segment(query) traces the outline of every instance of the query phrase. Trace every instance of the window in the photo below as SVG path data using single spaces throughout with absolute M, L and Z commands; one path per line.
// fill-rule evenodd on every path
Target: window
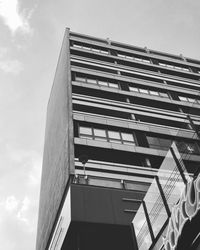
M 94 133 L 94 137 L 96 140 L 107 141 L 106 135 L 106 131 L 102 129 L 93 128 L 95 129 L 93 129 Z
M 137 61 L 146 63 L 150 63 L 150 60 L 146 59 L 133 56 L 132 56 L 125 54 L 117 53 L 117 56 L 123 58 Z
M 118 83 L 110 82 L 107 80 L 102 80 L 90 78 L 88 77 L 76 76 L 75 79 L 76 81 L 81 82 L 92 84 L 98 85 L 100 86 L 104 86 L 112 88 L 119 89 L 120 87 Z
M 150 148 L 165 150 L 169 150 L 170 147 L 173 141 L 174 140 L 168 139 L 155 137 L 149 136 L 147 136 L 147 140 Z M 199 146 L 198 146 L 196 142 L 184 142 L 176 141 L 176 142 L 179 152 L 189 154 L 199 154 L 200 152 Z
M 159 93 L 156 91 L 151 91 L 150 89 L 149 93 L 152 95 L 159 96 Z
M 179 96 L 179 99 L 182 101 L 186 101 L 187 103 L 187 98 L 185 97 Z
M 161 138 L 149 136 L 147 136 L 147 140 L 150 148 L 156 149 L 167 150 L 169 149 L 172 143 L 172 140 L 170 139 Z
M 188 101 L 194 103 L 192 102 L 196 102 L 196 100 L 192 98 L 188 98 Z
M 193 98 L 181 96 L 179 96 L 179 98 L 180 100 L 185 102 L 196 103 L 200 104 L 200 100 L 195 99 Z
M 121 143 L 121 141 L 120 132 L 114 131 L 108 131 L 108 133 L 109 141 L 112 142 L 117 143 Z
M 119 86 L 119 85 L 115 83 L 108 83 L 108 86 L 112 88 L 117 88 L 118 90 Z
M 80 77 L 76 76 L 76 81 L 85 82 L 86 82 L 86 78 L 82 77 Z
M 90 47 L 82 46 L 82 48 L 86 50 L 90 50 Z
M 98 81 L 99 85 L 104 86 L 108 86 L 108 83 L 104 81 Z
M 78 48 L 82 48 L 82 46 L 80 45 L 74 44 L 73 47 Z
M 199 146 L 198 146 L 196 142 L 177 142 L 177 145 L 178 149 L 181 153 L 192 154 L 199 154 L 200 152 Z
M 124 58 L 128 57 L 126 55 L 118 53 L 118 55 L 117 53 L 118 57 Z M 131 59 L 132 59 L 132 58 L 131 57 Z
M 129 90 L 135 92 L 139 92 L 143 94 L 147 94 L 155 96 L 157 96 L 165 98 L 169 98 L 169 95 L 166 93 L 153 90 L 150 90 L 136 87 L 130 86 L 129 85 Z
M 92 51 L 100 53 L 99 52 L 101 51 L 99 49 L 91 48 L 90 48 Z
M 145 89 L 139 89 L 139 92 L 145 94 L 149 94 L 149 91 Z
M 139 92 L 139 89 L 138 88 L 129 86 L 129 89 L 130 91 Z
M 87 83 L 96 84 L 97 84 L 97 80 L 88 78 L 87 81 Z
M 163 63 L 159 62 L 160 67 L 161 66 L 170 68 L 175 69 L 187 71 L 189 71 L 189 68 L 187 68 L 183 67 L 170 64 Z
M 103 50 L 99 51 L 104 54 L 108 54 L 108 51 Z
M 81 139 L 82 138 L 88 138 L 92 139 L 93 135 L 92 130 L 92 128 L 88 127 L 84 127 L 80 126 L 79 131 Z
M 133 59 L 140 62 L 150 63 L 150 60 L 145 59 L 136 57 L 133 58 Z
M 73 44 L 73 47 L 78 48 L 85 49 L 83 50 L 88 50 L 99 53 L 105 54 L 109 54 L 110 53 L 106 50 L 100 48 L 96 48 L 89 46 L 91 45 L 85 46 L 86 45 Z
M 163 92 L 159 92 L 159 95 L 164 98 L 169 98 L 168 94 Z
M 133 134 L 127 133 L 122 132 L 121 134 L 123 143 L 126 144 L 135 144 L 135 140 L 134 139 Z
M 98 79 L 97 84 L 101 86 L 106 86 L 107 87 L 119 89 L 119 84 L 110 82 L 108 81 L 99 80 Z
M 130 145 L 136 145 L 135 139 L 133 134 L 125 132 L 102 129 L 90 127 L 86 127 L 80 126 L 79 129 L 79 134 L 80 138 L 92 139 L 94 140 L 107 141 L 113 143 L 123 144 Z

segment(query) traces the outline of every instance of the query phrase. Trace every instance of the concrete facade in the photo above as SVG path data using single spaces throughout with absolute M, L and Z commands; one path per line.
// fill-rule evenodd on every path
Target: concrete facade
M 111 249 L 120 249 L 128 240 L 129 244 L 123 250 L 138 249 L 133 228 L 131 223 L 150 185 L 169 149 L 172 142 L 176 142 L 183 154 L 183 161 L 188 172 L 192 175 L 198 171 L 200 160 L 200 154 L 198 130 L 200 126 L 200 83 L 200 62 L 192 59 L 137 47 L 112 41 L 74 33 L 66 29 L 53 85 L 48 106 L 47 114 L 39 213 L 37 241 L 37 250 L 67 249 L 71 250 L 86 249 L 94 249 L 95 240 L 86 241 L 88 233 L 96 230 L 97 234 L 101 233 L 108 244 L 108 249 L 104 245 L 104 250 Z M 117 246 L 113 241 L 119 234 L 123 235 Z M 67 224 L 64 226 L 66 211 L 70 211 Z M 109 231 L 110 242 L 103 233 L 104 229 Z M 94 234 L 93 239 L 100 239 Z M 97 243 L 96 250 L 100 249 Z

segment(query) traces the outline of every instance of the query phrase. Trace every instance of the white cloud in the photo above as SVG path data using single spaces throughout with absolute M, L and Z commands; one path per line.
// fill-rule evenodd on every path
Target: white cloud
M 24 223 L 29 224 L 29 221 L 26 215 L 26 213 L 29 209 L 31 202 L 29 198 L 27 197 L 25 197 L 22 202 L 22 205 L 20 209 L 17 214 L 17 218 L 23 222 L 26 222 Z
M 7 198 L 5 202 L 5 209 L 8 211 L 13 211 L 17 209 L 19 202 L 15 197 L 16 196 L 11 196 L 7 197 Z
M 35 248 L 37 221 L 39 190 L 40 177 L 42 160 L 42 156 L 36 151 L 32 149 L 24 149 L 16 143 L 5 143 L 4 140 L 0 141 L 0 159 L 0 236 L 0 241 L 1 249 L 12 250 L 34 250 Z M 10 236 L 12 239 L 12 244 L 8 244 L 10 241 Z
M 29 24 L 29 20 L 33 12 L 33 10 L 29 11 L 26 15 L 25 11 L 21 12 L 19 12 L 19 4 L 18 0 L 0 0 L 0 15 L 3 19 L 4 22 L 9 28 L 13 34 L 18 30 L 20 30 L 25 33 L 31 33 L 32 31 Z
M 34 250 L 36 230 L 36 226 L 37 220 L 35 202 L 32 198 L 27 196 L 20 198 L 14 195 L 11 195 L 6 197 L 0 201 L 0 235 L 1 233 L 0 241 L 1 249 L 12 250 L 28 250 L 26 249 Z M 27 246 L 31 246 L 28 249 Z
M 6 73 L 18 74 L 24 69 L 23 65 L 19 60 L 15 59 L 13 59 L 9 58 L 10 51 L 5 47 L 0 47 L 0 70 L 4 71 Z
M 36 154 L 32 160 L 32 167 L 29 173 L 28 179 L 29 183 L 29 185 L 34 186 L 38 186 L 40 184 L 40 180 L 42 165 L 42 160 L 41 156 L 37 155 Z
M 10 59 L 12 60 L 0 60 L 0 69 L 6 73 L 18 74 L 24 69 L 23 64 L 19 61 L 15 59 L 14 60 Z
M 0 47 L 0 58 L 2 58 L 8 53 L 8 49 L 4 47 Z

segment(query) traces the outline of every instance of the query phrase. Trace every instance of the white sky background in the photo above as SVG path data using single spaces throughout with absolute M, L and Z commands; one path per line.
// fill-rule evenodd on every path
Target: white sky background
M 200 59 L 200 0 L 194 0 L 104 0 L 58 0 L 0 0 L 0 115 L 1 119 L 0 126 L 0 241 L 1 250 L 35 250 L 35 245 L 40 179 L 44 138 L 46 108 L 64 32 L 65 26 L 70 27 L 72 31 L 88 34 L 103 38 L 109 38 L 113 40 L 124 42 L 139 46 L 183 55 L 194 58 Z

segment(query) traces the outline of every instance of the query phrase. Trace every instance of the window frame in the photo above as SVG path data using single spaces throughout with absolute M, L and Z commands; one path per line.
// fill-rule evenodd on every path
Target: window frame
M 89 50 L 94 52 L 97 53 L 101 53 L 105 55 L 109 55 L 109 50 L 99 49 L 101 48 L 95 48 L 90 45 L 80 45 L 75 43 L 74 42 L 72 46 L 75 48 L 83 49 L 87 51 L 89 51 Z
M 170 140 L 172 145 L 173 140 L 171 139 L 162 138 L 149 135 L 146 135 L 147 143 L 148 141 L 149 148 L 153 149 L 162 150 L 168 151 L 170 147 L 170 146 L 168 147 L 167 145 L 163 145 L 161 142 L 161 140 L 165 140 L 167 141 L 168 139 L 170 145 Z M 149 138 L 150 138 L 157 141 L 158 143 L 159 144 L 155 143 L 150 143 L 148 139 Z
M 108 80 L 110 79 L 103 80 L 96 78 L 90 78 L 86 76 L 83 76 L 83 77 L 76 74 L 75 75 L 75 81 L 79 82 L 84 83 L 95 85 L 102 87 L 102 86 L 104 87 L 113 88 L 111 89 L 116 89 L 120 90 L 121 88 L 120 84 L 117 82 L 113 82 Z M 113 85 L 117 86 L 115 87 L 111 86 Z M 105 83 L 106 84 L 101 84 L 101 83 Z
M 193 103 L 200 104 L 200 100 L 198 99 L 193 98 L 184 96 L 178 96 L 180 101 L 183 102 Z M 186 100 L 183 100 L 184 99 Z
M 122 58 L 131 60 L 141 62 L 150 64 L 151 62 L 151 60 L 150 59 L 146 59 L 134 56 L 135 55 L 128 55 L 121 53 L 117 52 L 117 56 L 120 58 Z
M 179 66 L 171 64 L 164 63 L 162 62 L 158 62 L 158 65 L 163 67 L 175 69 L 179 70 L 184 71 L 190 72 L 189 68 Z
M 79 125 L 78 128 L 78 134 L 79 138 L 88 139 L 103 141 L 107 142 L 120 144 L 123 145 L 127 145 L 134 146 L 138 145 L 135 134 L 134 132 L 128 132 L 112 130 L 108 128 L 103 129 L 96 127 L 90 126 L 92 127 Z M 88 134 L 81 133 L 81 128 L 85 128 L 83 127 L 87 128 L 91 128 L 91 134 L 92 135 Z M 95 135 L 95 129 L 98 130 L 98 129 L 101 130 L 105 131 L 105 136 L 106 137 L 102 136 Z M 109 132 L 115 132 L 119 134 L 119 138 L 113 138 L 109 136 Z M 123 133 L 126 134 L 131 135 L 131 136 L 133 140 L 127 140 L 123 139 Z
M 170 99 L 169 94 L 165 92 L 161 92 L 157 90 L 146 89 L 138 87 L 136 87 L 129 85 L 128 87 L 130 92 L 133 92 L 142 94 L 146 94 L 151 96 L 155 96 L 163 98 Z M 152 94 L 151 92 L 159 93 L 156 95 Z M 163 96 L 164 95 L 166 96 Z

